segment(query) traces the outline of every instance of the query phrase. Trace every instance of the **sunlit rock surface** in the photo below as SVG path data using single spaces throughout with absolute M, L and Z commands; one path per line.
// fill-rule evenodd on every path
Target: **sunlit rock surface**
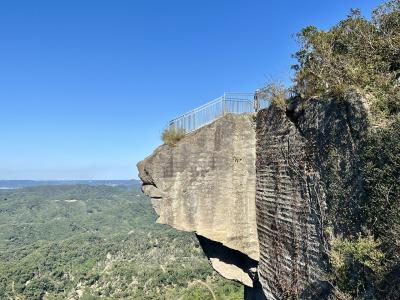
M 208 240 L 216 242 L 222 247 L 237 251 L 242 257 L 237 256 L 235 260 L 230 260 L 218 250 L 212 253 L 203 247 L 215 269 L 225 277 L 239 281 L 248 286 L 252 286 L 256 276 L 256 267 L 259 256 L 259 250 L 257 234 L 255 202 L 255 126 L 253 114 L 245 114 L 237 115 L 229 114 L 188 135 L 172 146 L 163 145 L 156 149 L 153 154 L 138 164 L 139 175 L 143 182 L 143 191 L 152 198 L 152 203 L 159 217 L 158 222 L 170 225 L 178 230 L 192 231 Z
M 364 195 L 361 179 L 359 158 L 363 137 L 367 131 L 368 109 L 365 101 L 355 93 L 348 95 L 346 99 L 291 99 L 289 106 L 280 108 L 274 105 L 256 114 L 228 115 L 188 135 L 173 146 L 162 145 L 153 154 L 138 164 L 140 178 L 143 182 L 143 191 L 152 198 L 153 205 L 159 216 L 158 222 L 170 225 L 176 229 L 195 232 L 205 253 L 215 269 L 226 278 L 242 282 L 245 286 L 245 299 L 338 299 L 336 290 L 330 280 L 330 268 L 328 255 L 332 232 L 345 236 L 360 231 L 360 208 Z

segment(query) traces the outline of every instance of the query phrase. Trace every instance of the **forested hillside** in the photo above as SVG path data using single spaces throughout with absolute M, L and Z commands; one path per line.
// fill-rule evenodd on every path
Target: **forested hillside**
M 242 299 L 243 291 L 241 286 L 224 279 L 214 272 L 210 266 L 193 234 L 175 231 L 166 226 L 155 223 L 156 217 L 148 198 L 144 196 L 135 184 L 129 186 L 94 186 L 84 185 L 42 186 L 0 191 L 0 299 L 98 299 L 187 299 Z

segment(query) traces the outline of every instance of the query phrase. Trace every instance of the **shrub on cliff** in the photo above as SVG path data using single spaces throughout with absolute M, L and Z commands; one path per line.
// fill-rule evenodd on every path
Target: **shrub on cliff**
M 163 132 L 161 136 L 161 138 L 163 141 L 165 143 L 169 145 L 174 145 L 175 144 L 185 136 L 186 132 L 183 128 L 167 127 Z
M 384 299 L 400 299 L 400 118 L 397 118 L 393 123 L 384 128 L 379 128 L 370 132 L 366 140 L 362 157 L 362 163 L 363 185 L 366 191 L 367 197 L 365 203 L 362 204 L 362 210 L 366 221 L 365 226 L 377 237 L 382 241 L 381 248 L 387 256 L 384 263 L 387 271 L 382 277 L 378 289 L 380 291 L 379 298 Z
M 298 35 L 301 47 L 294 57 L 299 61 L 294 67 L 295 73 L 294 91 L 303 98 L 328 97 L 345 100 L 352 90 L 363 96 L 366 106 L 369 110 L 369 120 L 373 125 L 364 136 L 357 135 L 358 129 L 352 127 L 352 139 L 356 139 L 361 151 L 351 154 L 354 159 L 353 167 L 360 170 L 359 174 L 350 169 L 341 174 L 335 171 L 338 166 L 334 164 L 327 169 L 328 189 L 333 202 L 345 204 L 340 207 L 339 213 L 332 214 L 332 222 L 340 225 L 342 220 L 347 224 L 354 224 L 348 232 L 335 231 L 330 256 L 335 283 L 340 290 L 352 298 L 375 299 L 400 299 L 400 64 L 400 0 L 392 0 L 383 4 L 373 11 L 371 20 L 363 17 L 358 10 L 352 10 L 349 16 L 327 31 L 311 26 L 303 29 Z M 350 174 L 348 178 L 352 183 L 356 179 L 360 188 L 354 198 L 346 197 L 345 189 L 346 177 L 340 175 Z M 354 208 L 356 218 L 351 213 Z M 346 238 L 339 238 L 342 234 Z M 337 188 L 344 186 L 343 190 Z M 348 186 L 354 190 L 354 186 Z
M 260 100 L 261 101 L 265 100 L 267 101 L 272 105 L 280 109 L 285 110 L 286 108 L 289 96 L 289 91 L 282 83 L 278 82 L 269 82 L 261 89 L 257 91 L 257 96 Z
M 368 294 L 374 294 L 376 282 L 380 279 L 384 269 L 383 265 L 383 261 L 385 257 L 384 253 L 380 249 L 380 243 L 374 239 L 372 235 L 368 235 L 363 238 L 360 234 L 357 239 L 352 240 L 336 238 L 332 241 L 332 248 L 330 254 L 331 262 L 336 283 L 340 290 L 348 295 L 352 298 L 364 297 Z
M 374 9 L 371 20 L 362 17 L 359 10 L 352 10 L 349 16 L 327 31 L 321 30 L 313 26 L 306 27 L 298 35 L 300 49 L 294 56 L 298 62 L 293 68 L 296 72 L 294 90 L 303 97 L 308 98 L 316 96 L 342 96 L 350 90 L 358 90 L 366 95 L 375 121 L 379 119 L 382 120 L 389 116 L 400 112 L 400 0 L 392 0 Z
M 363 184 L 366 190 L 368 196 L 368 200 L 363 206 L 364 213 L 366 217 L 368 229 L 369 227 L 376 236 L 383 236 L 389 239 L 385 244 L 390 245 L 395 245 L 395 236 L 400 237 L 400 231 L 394 232 L 395 228 L 400 228 L 400 117 L 395 122 L 386 128 L 380 128 L 369 133 L 364 146 L 362 158 L 362 164 Z M 399 262 L 400 260 L 400 251 L 399 253 Z

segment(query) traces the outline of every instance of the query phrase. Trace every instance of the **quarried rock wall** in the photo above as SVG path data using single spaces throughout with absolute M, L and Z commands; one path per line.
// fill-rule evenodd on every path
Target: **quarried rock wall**
M 241 282 L 245 285 L 245 299 L 311 299 L 337 299 L 337 293 L 330 279 L 329 249 L 332 233 L 345 237 L 354 232 L 360 232 L 362 221 L 360 210 L 365 194 L 361 180 L 359 159 L 364 137 L 368 129 L 368 108 L 365 101 L 356 94 L 349 94 L 347 99 L 292 99 L 288 107 L 281 108 L 273 105 L 257 114 L 227 115 L 189 134 L 174 145 L 163 145 L 156 149 L 153 154 L 138 164 L 139 175 L 143 182 L 143 191 L 152 198 L 152 203 L 159 217 L 158 222 L 170 225 L 176 229 L 195 232 L 205 253 L 213 266 L 224 277 Z
M 318 299 L 335 298 L 336 292 L 329 279 L 330 268 L 328 255 L 332 233 L 344 235 L 357 231 L 361 223 L 360 208 L 364 195 L 359 168 L 359 154 L 364 134 L 367 130 L 367 110 L 361 98 L 354 94 L 345 99 L 312 99 L 308 100 L 294 99 L 287 108 L 271 107 L 258 113 L 257 124 L 256 168 L 257 172 L 256 201 L 258 234 L 260 246 L 259 277 L 265 294 L 268 299 Z

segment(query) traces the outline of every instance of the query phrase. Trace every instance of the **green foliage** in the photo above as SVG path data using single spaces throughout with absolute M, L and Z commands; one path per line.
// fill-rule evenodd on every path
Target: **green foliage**
M 371 129 L 364 140 L 359 164 L 361 165 L 362 185 L 366 195 L 359 204 L 362 220 L 357 220 L 365 232 L 365 227 L 371 233 L 363 237 L 359 235 L 355 237 L 350 235 L 346 240 L 334 239 L 330 255 L 336 282 L 339 288 L 352 297 L 387 299 L 400 299 L 400 184 L 400 120 L 398 116 L 386 126 Z
M 363 206 L 365 216 L 366 215 L 368 228 L 373 232 L 375 236 L 379 236 L 387 247 L 391 248 L 391 253 L 397 253 L 400 259 L 400 252 L 393 249 L 396 244 L 396 239 L 400 237 L 400 172 L 400 117 L 388 127 L 376 129 L 370 132 L 365 144 L 363 155 L 363 167 L 362 171 L 363 177 L 363 182 L 368 196 L 368 200 Z
M 392 0 L 377 8 L 373 13 L 371 21 L 362 17 L 359 10 L 353 10 L 349 16 L 327 31 L 320 30 L 313 26 L 306 27 L 298 35 L 301 49 L 293 56 L 298 60 L 298 64 L 293 66 L 296 72 L 295 81 L 295 91 L 303 97 L 307 98 L 330 95 L 343 98 L 348 91 L 355 90 L 362 92 L 367 98 L 375 122 L 389 116 L 400 112 L 400 0 Z
M 400 299 L 400 190 L 400 118 L 397 118 L 393 123 L 384 128 L 378 128 L 371 131 L 367 138 L 362 156 L 363 164 L 362 172 L 363 176 L 363 183 L 368 197 L 362 207 L 366 220 L 365 226 L 370 229 L 375 236 L 379 238 L 382 242 L 381 248 L 386 254 L 385 266 L 387 271 L 380 279 L 380 284 L 378 285 L 379 297 L 383 299 Z
M 357 127 L 351 126 L 353 139 L 358 141 L 361 149 L 351 156 L 330 149 L 326 159 L 327 167 L 323 169 L 329 179 L 327 187 L 327 196 L 331 222 L 338 228 L 349 228 L 347 231 L 339 230 L 347 239 L 334 239 L 331 254 L 332 265 L 338 287 L 351 297 L 389 299 L 400 299 L 400 138 L 400 0 L 392 0 L 383 4 L 373 11 L 371 20 L 363 17 L 358 10 L 352 10 L 349 16 L 327 31 L 311 26 L 303 29 L 298 35 L 301 48 L 294 56 L 299 61 L 294 67 L 296 72 L 294 91 L 302 97 L 308 99 L 315 97 L 331 97 L 345 101 L 353 91 L 363 96 L 365 106 L 369 111 L 368 118 L 372 125 L 366 135 L 357 136 Z M 340 165 L 335 157 L 344 157 L 347 161 L 354 160 L 353 166 L 361 166 L 360 170 L 353 168 L 340 170 L 347 164 Z M 329 201 L 335 199 L 346 199 L 341 202 Z M 362 123 L 349 120 L 351 124 Z M 340 145 L 339 150 L 346 147 Z
M 365 237 L 358 236 L 358 238 L 354 240 L 343 239 L 337 238 L 333 239 L 330 255 L 331 262 L 336 283 L 340 290 L 354 297 L 359 297 L 372 291 L 374 284 L 380 277 L 383 271 L 383 261 L 385 257 L 384 253 L 379 249 L 380 243 L 375 240 L 370 234 Z
M 164 143 L 168 144 L 169 145 L 173 145 L 175 144 L 185 136 L 186 132 L 183 128 L 167 127 L 163 132 L 161 137 Z
M 210 292 L 202 290 L 198 291 L 191 286 L 192 282 L 199 280 L 207 283 L 219 299 L 238 299 L 237 295 L 243 295 L 243 287 L 224 279 L 213 271 L 193 234 L 177 231 L 167 226 L 156 224 L 156 216 L 151 206 L 150 200 L 142 194 L 138 187 L 126 186 L 100 186 L 72 185 L 70 186 L 43 186 L 12 190 L 0 190 L 0 299 L 42 299 L 46 294 L 46 299 L 68 299 L 82 295 L 82 299 L 178 299 L 191 299 L 192 294 L 204 292 L 206 300 Z

